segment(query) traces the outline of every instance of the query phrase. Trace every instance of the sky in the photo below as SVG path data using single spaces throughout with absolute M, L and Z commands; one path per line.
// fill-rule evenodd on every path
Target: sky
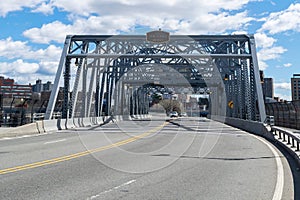
M 85 34 L 145 34 L 149 31 L 161 29 L 172 34 L 193 34 L 197 35 L 210 34 L 214 35 L 225 34 L 254 34 L 256 43 L 260 69 L 264 71 L 265 77 L 270 77 L 274 79 L 275 96 L 291 101 L 290 79 L 294 73 L 300 73 L 299 45 L 300 47 L 300 0 L 295 1 L 289 0 L 169 0 L 162 1 L 158 0 L 147 1 L 135 0 L 17 0 L 0 0 L 0 75 L 9 78 L 14 78 L 18 84 L 34 84 L 36 80 L 40 79 L 44 82 L 51 81 L 53 82 L 66 35 Z

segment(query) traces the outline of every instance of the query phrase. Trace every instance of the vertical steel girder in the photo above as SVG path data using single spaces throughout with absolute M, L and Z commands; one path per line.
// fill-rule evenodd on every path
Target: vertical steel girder
M 255 120 L 258 115 L 260 121 L 264 121 L 266 117 L 261 87 L 259 77 L 259 71 L 254 37 L 250 35 L 206 36 L 181 36 L 171 35 L 169 43 L 155 43 L 147 42 L 145 36 L 139 35 L 135 36 L 75 35 L 66 37 L 65 45 L 63 50 L 46 114 L 46 119 L 50 119 L 54 110 L 60 82 L 64 71 L 64 96 L 63 117 L 87 117 L 104 115 L 124 114 L 126 109 L 129 114 L 144 114 L 148 112 L 147 99 L 142 88 L 142 83 L 138 86 L 126 83 L 126 81 L 137 82 L 143 80 L 154 82 L 157 78 L 153 72 L 136 68 L 145 64 L 162 64 L 174 69 L 184 77 L 193 87 L 206 86 L 213 92 L 210 97 L 212 103 L 211 110 L 212 114 L 223 115 L 251 120 Z M 76 59 L 77 67 L 76 77 L 71 75 L 70 67 L 73 63 L 71 59 Z M 227 105 L 230 100 L 235 105 L 228 109 Z M 73 91 L 69 90 L 70 82 L 74 82 Z M 71 99 L 69 95 L 72 91 Z
M 64 82 L 63 95 L 64 99 L 63 102 L 63 106 L 62 117 L 66 119 L 67 117 L 68 119 L 69 107 L 69 96 L 70 80 L 70 66 L 71 62 L 70 59 L 67 59 L 66 61 L 64 75 Z
M 54 109 L 59 91 L 59 86 L 66 60 L 66 57 L 70 49 L 68 48 L 70 48 L 72 36 L 67 36 L 65 41 L 64 46 L 61 57 L 59 63 L 58 69 L 56 74 L 52 91 L 50 97 L 47 107 L 45 115 L 45 119 L 51 119 L 53 114 Z

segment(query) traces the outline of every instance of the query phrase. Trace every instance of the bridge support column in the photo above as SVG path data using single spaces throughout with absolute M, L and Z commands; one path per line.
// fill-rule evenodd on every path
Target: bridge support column
M 67 119 L 68 118 L 69 106 L 69 91 L 70 83 L 69 85 L 70 79 L 70 68 L 71 60 L 69 59 L 67 59 L 65 65 L 64 77 L 64 81 L 63 98 L 63 108 L 62 117 L 63 119 Z

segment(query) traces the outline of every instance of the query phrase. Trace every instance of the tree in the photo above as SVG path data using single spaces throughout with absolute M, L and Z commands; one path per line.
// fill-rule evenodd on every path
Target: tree
M 178 111 L 176 112 L 181 113 L 180 102 L 177 100 L 163 99 L 165 100 L 161 100 L 159 103 L 162 107 L 163 105 L 164 110 L 165 108 L 166 113 L 168 113 L 172 111 Z

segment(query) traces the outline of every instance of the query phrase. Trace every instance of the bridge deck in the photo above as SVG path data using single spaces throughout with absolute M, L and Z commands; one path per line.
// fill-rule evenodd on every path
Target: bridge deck
M 3 199 L 148 199 L 262 199 L 279 199 L 282 194 L 282 199 L 293 199 L 293 180 L 288 164 L 284 157 L 264 140 L 235 128 L 203 118 L 182 118 L 169 121 L 165 118 L 154 118 L 150 121 L 123 121 L 116 123 L 111 123 L 101 127 L 93 127 L 81 128 L 74 131 L 67 130 L 42 136 L 0 141 L 0 177 L 0 192 Z

